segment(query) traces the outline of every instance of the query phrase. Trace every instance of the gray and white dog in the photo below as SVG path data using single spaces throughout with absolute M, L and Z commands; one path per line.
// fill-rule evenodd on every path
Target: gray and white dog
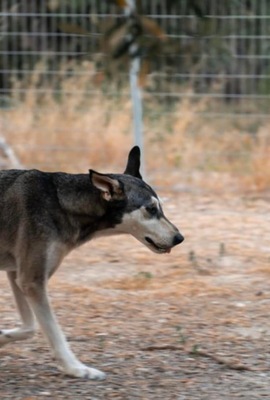
M 0 346 L 32 337 L 35 331 L 35 317 L 49 343 L 62 371 L 67 375 L 92 379 L 103 379 L 106 375 L 97 369 L 91 368 L 81 363 L 70 349 L 63 333 L 53 313 L 47 294 L 47 281 L 56 270 L 65 256 L 73 249 L 86 242 L 97 237 L 116 234 L 130 234 L 156 253 L 170 252 L 171 248 L 185 240 L 177 228 L 165 217 L 157 195 L 152 188 L 143 181 L 139 171 L 140 167 L 140 150 L 136 145 L 130 152 L 124 174 L 103 174 L 90 170 L 88 174 L 47 173 L 36 170 L 4 170 L 0 172 L 0 270 L 6 270 L 22 322 L 20 328 L 0 330 Z

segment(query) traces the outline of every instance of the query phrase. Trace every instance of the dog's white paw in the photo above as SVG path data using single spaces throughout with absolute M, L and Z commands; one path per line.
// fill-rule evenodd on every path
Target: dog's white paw
M 32 327 L 22 327 L 11 329 L 6 329 L 0 330 L 0 347 L 1 347 L 7 344 L 15 341 L 24 340 L 30 338 L 34 335 L 35 331 L 35 328 L 31 326 Z
M 106 374 L 99 370 L 94 368 L 87 367 L 87 366 L 83 364 L 78 364 L 80 365 L 65 367 L 60 367 L 62 371 L 66 374 L 70 376 L 94 380 L 103 380 L 106 378 Z
M 0 347 L 1 347 L 7 344 L 12 340 L 10 336 L 9 335 L 7 330 L 0 330 Z

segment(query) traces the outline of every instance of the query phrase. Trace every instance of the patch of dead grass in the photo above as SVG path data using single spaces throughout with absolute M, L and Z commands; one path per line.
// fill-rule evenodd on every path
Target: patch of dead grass
M 132 106 L 129 96 L 112 97 L 108 86 L 104 93 L 90 81 L 87 75 L 74 76 L 62 80 L 62 89 L 68 93 L 65 97 L 58 96 L 50 89 L 42 96 L 37 92 L 39 76 L 36 71 L 30 81 L 23 101 L 19 98 L 17 89 L 22 89 L 22 83 L 14 82 L 13 102 L 17 105 L 8 111 L 2 111 L 0 115 L 2 129 L 2 133 L 15 149 L 23 164 L 29 167 L 36 167 L 47 170 L 65 170 L 69 172 L 78 172 L 85 171 L 90 167 L 114 170 L 120 170 L 125 162 L 127 150 L 133 143 L 132 126 Z M 197 186 L 221 192 L 226 186 L 227 190 L 239 188 L 245 190 L 264 191 L 270 187 L 270 123 L 266 121 L 245 121 L 244 117 L 234 118 L 207 118 L 207 112 L 212 105 L 204 99 L 195 103 L 187 99 L 172 106 L 169 112 L 165 112 L 164 106 L 148 94 L 145 99 L 144 123 L 145 127 L 145 155 L 147 166 L 155 183 L 176 186 L 180 184 Z M 217 110 L 226 112 L 224 104 L 216 105 Z M 87 64 L 83 68 L 91 73 L 91 65 Z M 86 90 L 93 90 L 93 95 L 86 94 Z

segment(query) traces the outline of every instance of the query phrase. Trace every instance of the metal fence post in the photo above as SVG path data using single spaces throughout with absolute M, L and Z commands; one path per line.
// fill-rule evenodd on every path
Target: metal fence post
M 129 48 L 130 60 L 130 68 L 129 72 L 130 86 L 131 95 L 133 110 L 133 118 L 134 140 L 135 144 L 139 146 L 141 150 L 141 170 L 143 177 L 145 174 L 144 150 L 143 135 L 143 115 L 142 96 L 141 89 L 138 82 L 138 77 L 140 69 L 141 62 L 141 58 L 139 52 L 139 47 L 137 43 L 133 43 Z M 136 4 L 134 0 L 126 0 L 125 15 L 126 13 L 127 18 L 131 17 L 136 11 Z

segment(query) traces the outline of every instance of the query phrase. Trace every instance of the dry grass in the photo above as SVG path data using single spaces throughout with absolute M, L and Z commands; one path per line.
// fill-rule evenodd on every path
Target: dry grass
M 132 144 L 132 104 L 128 97 L 113 98 L 103 93 L 84 75 L 62 79 L 62 88 L 71 94 L 63 98 L 56 98 L 52 91 L 48 90 L 47 94 L 41 97 L 36 91 L 40 76 L 35 72 L 30 83 L 23 102 L 18 97 L 16 89 L 22 89 L 22 84 L 14 82 L 13 100 L 17 107 L 0 114 L 3 133 L 15 149 L 24 164 L 29 167 L 36 166 L 41 169 L 51 170 L 84 171 L 91 166 L 106 170 L 108 163 L 111 170 L 119 170 L 123 165 L 127 150 Z M 239 118 L 210 118 L 200 113 L 213 109 L 213 104 L 203 100 L 194 104 L 187 100 L 171 107 L 168 114 L 163 105 L 148 95 L 145 99 L 145 134 L 147 170 L 152 171 L 151 178 L 157 183 L 173 185 L 193 185 L 218 191 L 224 190 L 224 186 L 234 189 L 255 190 L 266 190 L 270 184 L 270 126 L 269 122 Z M 90 97 L 85 95 L 84 89 L 92 89 L 99 92 Z M 229 111 L 224 109 L 225 105 L 215 105 L 216 110 Z M 83 68 L 91 71 L 91 65 L 87 64 Z M 115 89 L 107 87 L 107 91 Z

